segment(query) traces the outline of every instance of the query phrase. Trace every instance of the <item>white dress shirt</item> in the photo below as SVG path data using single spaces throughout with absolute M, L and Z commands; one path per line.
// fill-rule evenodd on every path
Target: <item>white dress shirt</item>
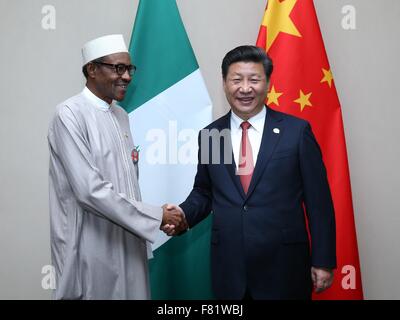
M 250 142 L 252 148 L 254 165 L 256 165 L 258 155 L 262 139 L 265 121 L 266 113 L 266 108 L 264 107 L 259 113 L 247 120 L 251 125 L 248 130 L 248 134 Z M 234 157 L 236 168 L 238 168 L 239 161 L 239 157 L 242 135 L 242 129 L 240 125 L 244 120 L 234 113 L 232 109 L 231 116 L 231 138 Z

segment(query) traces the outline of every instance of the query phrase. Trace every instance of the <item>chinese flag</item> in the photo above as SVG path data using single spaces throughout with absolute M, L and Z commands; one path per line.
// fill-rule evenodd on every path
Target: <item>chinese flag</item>
M 341 110 L 332 74 L 325 50 L 314 6 L 312 0 L 268 0 L 267 6 L 260 29 L 256 45 L 264 49 L 272 58 L 274 66 L 267 103 L 272 108 L 308 120 L 319 143 L 321 148 L 331 190 L 335 209 L 337 238 L 337 265 L 333 286 L 321 294 L 313 294 L 313 299 L 363 299 L 362 285 L 355 227 L 347 156 Z

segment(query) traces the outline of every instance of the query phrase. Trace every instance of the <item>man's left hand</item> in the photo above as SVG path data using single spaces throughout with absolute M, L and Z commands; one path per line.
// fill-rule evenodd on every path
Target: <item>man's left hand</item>
M 316 293 L 319 293 L 327 289 L 332 285 L 333 279 L 333 272 L 331 269 L 323 268 L 312 267 L 311 269 L 311 273 L 312 279 Z

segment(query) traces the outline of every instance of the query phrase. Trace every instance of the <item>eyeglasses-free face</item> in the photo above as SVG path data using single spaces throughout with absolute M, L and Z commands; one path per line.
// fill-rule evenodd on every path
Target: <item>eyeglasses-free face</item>
M 246 120 L 260 112 L 264 106 L 267 95 L 269 82 L 266 77 L 264 67 L 262 63 L 248 62 L 241 61 L 233 63 L 229 66 L 226 78 L 223 82 L 223 85 L 226 97 L 232 109 L 241 119 Z

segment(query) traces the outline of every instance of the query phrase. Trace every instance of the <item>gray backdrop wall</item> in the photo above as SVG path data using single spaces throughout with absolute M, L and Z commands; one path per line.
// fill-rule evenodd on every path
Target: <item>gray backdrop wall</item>
M 0 299 L 48 299 L 51 292 L 42 288 L 42 266 L 50 264 L 49 227 L 47 177 L 48 171 L 47 126 L 56 104 L 81 90 L 84 84 L 80 70 L 81 66 L 80 48 L 87 41 L 103 34 L 122 33 L 129 42 L 138 0 L 0 0 L 0 62 L 1 68 L 0 87 L 2 99 L 0 113 L 0 184 Z M 397 120 L 400 116 L 399 97 L 400 87 L 398 58 L 400 54 L 399 33 L 400 2 L 396 0 L 315 0 L 315 4 L 342 107 L 349 159 L 357 231 L 365 297 L 369 299 L 400 299 L 400 279 L 397 275 L 400 265 L 400 251 L 397 247 L 400 242 L 399 188 L 400 172 L 397 161 L 400 155 Z M 238 44 L 255 44 L 266 0 L 177 0 L 180 11 L 214 105 L 214 117 L 220 116 L 228 110 L 221 86 L 220 62 L 226 52 Z M 356 30 L 345 30 L 342 26 L 342 7 L 350 4 L 356 8 Z M 53 5 L 56 10 L 56 30 L 42 29 L 43 5 Z

